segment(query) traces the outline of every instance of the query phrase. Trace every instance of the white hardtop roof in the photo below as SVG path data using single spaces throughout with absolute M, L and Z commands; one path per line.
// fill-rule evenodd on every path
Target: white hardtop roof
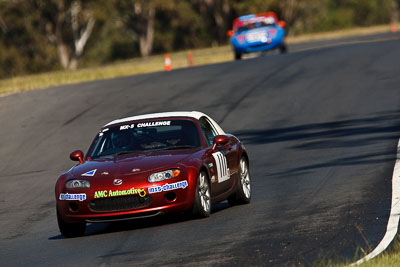
M 219 135 L 220 134 L 225 134 L 225 133 L 219 125 L 211 118 L 205 114 L 201 112 L 195 111 L 179 111 L 177 112 L 168 112 L 156 113 L 133 116 L 115 120 L 110 122 L 103 126 L 104 127 L 125 122 L 140 120 L 141 120 L 170 117 L 187 117 L 194 118 L 198 120 L 202 117 L 204 116 L 212 122 L 212 123 L 215 127 Z

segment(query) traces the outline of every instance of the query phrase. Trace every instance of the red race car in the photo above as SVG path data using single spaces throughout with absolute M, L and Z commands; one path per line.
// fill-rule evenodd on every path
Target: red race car
M 206 217 L 210 215 L 211 205 L 227 199 L 230 204 L 250 203 L 251 194 L 249 163 L 249 158 L 243 145 L 235 136 L 225 133 L 217 123 L 204 113 L 194 112 L 179 112 L 159 113 L 130 117 L 113 121 L 102 127 L 89 148 L 86 156 L 79 150 L 72 152 L 69 158 L 80 162 L 57 179 L 55 191 L 58 224 L 61 233 L 66 237 L 84 236 L 86 223 L 107 222 L 149 217 L 174 212 L 189 211 L 197 217 Z

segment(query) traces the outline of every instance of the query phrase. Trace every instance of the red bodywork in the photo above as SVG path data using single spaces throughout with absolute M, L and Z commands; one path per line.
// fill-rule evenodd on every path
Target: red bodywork
M 132 153 L 106 158 L 91 159 L 87 158 L 67 172 L 61 175 L 57 181 L 55 189 L 56 204 L 58 212 L 64 221 L 70 223 L 115 221 L 143 217 L 148 217 L 166 213 L 185 211 L 190 210 L 193 204 L 198 175 L 202 171 L 207 172 L 211 190 L 211 201 L 215 203 L 227 199 L 235 190 L 239 177 L 238 171 L 240 158 L 243 156 L 247 158 L 247 153 L 238 139 L 232 135 L 217 136 L 222 143 L 207 146 L 205 137 L 200 127 L 199 121 L 194 118 L 182 117 L 183 120 L 191 120 L 196 123 L 201 141 L 201 147 L 191 149 L 169 150 Z M 218 182 L 217 163 L 213 154 L 221 152 L 226 156 L 230 176 L 228 180 Z M 180 173 L 177 177 L 162 181 L 152 183 L 148 181 L 149 174 L 169 169 L 179 169 Z M 66 183 L 74 179 L 82 179 L 90 182 L 90 188 L 84 189 L 66 189 Z M 123 199 L 129 196 L 108 196 L 117 192 L 125 191 L 136 192 L 128 197 L 137 198 L 138 207 L 127 206 Z M 160 187 L 186 181 L 187 186 L 161 192 L 150 193 L 148 188 Z M 61 199 L 67 194 L 78 194 L 86 196 L 75 200 Z M 75 151 L 71 155 L 71 159 L 78 160 L 82 158 L 79 152 Z M 142 121 L 127 121 L 111 126 L 115 126 L 130 123 L 138 123 Z M 84 175 L 95 170 L 90 176 Z M 151 119 L 155 121 L 160 119 Z

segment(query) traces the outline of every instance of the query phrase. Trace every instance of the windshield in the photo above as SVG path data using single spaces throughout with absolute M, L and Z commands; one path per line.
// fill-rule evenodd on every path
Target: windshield
M 187 120 L 150 120 L 137 123 L 129 123 L 122 125 L 106 128 L 101 131 L 97 136 L 90 147 L 87 156 L 93 159 L 104 156 L 126 154 L 138 152 L 158 150 L 162 150 L 183 149 L 200 147 L 200 139 L 197 127 L 193 121 Z
M 260 20 L 259 18 L 258 20 L 246 21 L 242 22 L 240 26 L 238 27 L 237 32 L 240 32 L 249 30 L 262 27 L 270 26 L 274 26 L 276 23 L 274 18 L 272 17 L 267 17 Z

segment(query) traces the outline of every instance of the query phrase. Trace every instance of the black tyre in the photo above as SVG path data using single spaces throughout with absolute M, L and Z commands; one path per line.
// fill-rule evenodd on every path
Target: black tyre
M 207 175 L 203 170 L 199 175 L 197 181 L 195 196 L 192 212 L 193 215 L 198 218 L 203 218 L 208 217 L 210 216 L 211 204 L 210 189 L 209 182 L 207 176 Z
M 62 235 L 67 238 L 83 236 L 85 232 L 86 228 L 86 223 L 66 223 L 62 218 L 57 209 L 57 218 L 59 229 Z
M 285 43 L 283 43 L 279 48 L 280 53 L 282 54 L 286 54 L 287 52 L 287 47 Z
M 242 157 L 240 161 L 239 170 L 239 180 L 237 184 L 237 188 L 235 194 L 228 198 L 228 202 L 232 205 L 242 204 L 246 204 L 250 203 L 251 197 L 251 191 L 250 174 L 248 166 L 248 163 L 245 157 Z
M 239 52 L 235 51 L 235 60 L 241 60 L 242 56 L 243 55 Z

